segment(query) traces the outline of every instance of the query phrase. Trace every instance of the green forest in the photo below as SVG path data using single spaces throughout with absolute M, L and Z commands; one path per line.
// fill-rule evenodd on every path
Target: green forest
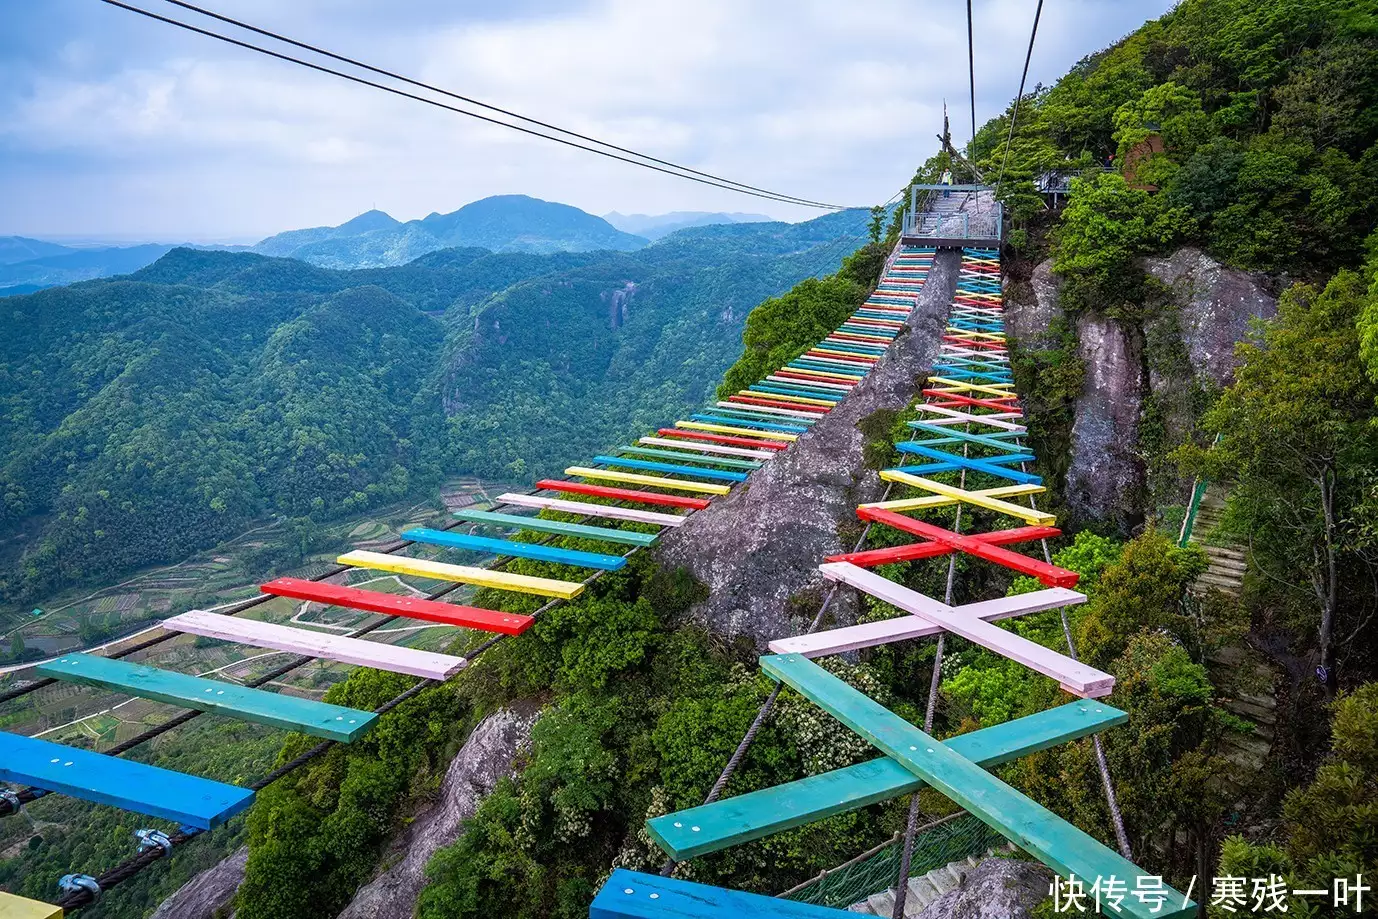
M 88 282 L 3 300 L 12 331 L 0 345 L 0 544 L 3 554 L 0 599 L 13 612 L 63 586 L 109 582 L 137 567 L 176 561 L 237 534 L 266 515 L 288 519 L 305 532 L 316 522 L 413 495 L 430 496 L 445 475 L 472 474 L 512 481 L 549 471 L 703 401 L 735 355 L 745 313 L 761 299 L 835 267 L 863 233 L 865 214 L 856 210 L 797 224 L 749 224 L 688 230 L 634 253 L 495 254 L 474 248 L 439 250 L 400 267 L 338 271 L 260 255 L 178 249 L 129 277 Z
M 1279 289 L 1278 315 L 1240 343 L 1234 383 L 1192 393 L 1189 430 L 1174 439 L 1145 424 L 1138 453 L 1171 486 L 1145 491 L 1139 526 L 1091 520 L 1054 542 L 1053 562 L 1080 573 L 1087 604 L 1010 621 L 1004 627 L 1114 674 L 1113 704 L 1130 717 L 1102 737 L 1136 862 L 1184 890 L 1190 877 L 1281 875 L 1291 887 L 1328 887 L 1334 878 L 1378 873 L 1378 210 L 1378 10 L 1359 0 L 1190 0 L 1025 97 L 1007 150 L 1013 107 L 980 129 L 961 157 L 940 152 L 913 179 L 994 180 L 1013 224 L 1004 258 L 1013 291 L 1051 258 L 1063 313 L 1050 342 L 1015 353 L 1016 376 L 1054 507 L 1061 506 L 1069 434 L 1084 374 L 1076 352 L 1076 316 L 1107 315 L 1143 331 L 1166 307 L 1140 259 L 1191 244 Z M 549 273 L 535 257 L 445 251 L 359 280 L 292 262 L 179 251 L 136 276 L 13 300 L 24 357 L 5 358 L 6 505 L 6 527 L 35 529 L 31 560 L 79 566 L 62 577 L 95 577 L 150 558 L 78 551 L 98 531 L 122 534 L 153 521 L 201 520 L 196 538 L 212 539 L 224 514 L 322 514 L 434 483 L 445 469 L 536 476 L 720 390 L 735 390 L 800 352 L 862 301 L 898 236 L 901 216 L 849 214 L 846 229 L 805 245 L 786 230 L 734 225 L 681 234 L 637 253 L 568 255 Z M 545 706 L 516 776 L 501 781 L 460 835 L 429 863 L 420 919 L 581 917 L 612 865 L 655 872 L 664 860 L 643 829 L 645 819 L 702 801 L 772 687 L 756 665 L 757 649 L 685 622 L 704 587 L 644 552 L 453 679 L 417 694 L 360 743 L 337 747 L 268 789 L 217 851 L 248 841 L 248 873 L 234 905 L 239 919 L 307 919 L 337 913 L 378 870 L 388 844 L 435 792 L 450 758 L 480 719 L 516 702 Z M 902 831 L 908 800 L 898 798 L 695 860 L 676 876 L 774 895 Z M 973 644 L 948 639 L 933 734 L 943 739 L 1042 710 L 1066 699 L 1055 682 Z M 785 692 L 725 792 L 736 794 L 869 759 L 874 751 L 800 697 Z M 1071 742 L 996 768 L 998 776 L 1105 842 L 1114 837 L 1091 745 Z M 825 661 L 832 672 L 907 719 L 921 724 L 936 657 L 933 642 L 904 642 Z M 1183 493 L 1202 478 L 1228 491 L 1220 531 L 1248 548 L 1250 564 L 1238 599 L 1193 587 L 1208 564 L 1202 549 L 1178 543 Z M 72 833 L 0 862 L 0 885 L 38 897 L 65 871 L 115 859 Z M 112 892 L 87 914 L 134 919 L 188 874 L 176 858 L 174 869 Z M 1035 589 L 1035 583 L 959 555 L 953 596 L 967 600 Z M 410 682 L 362 669 L 328 691 L 328 701 L 370 708 Z M 892 465 L 913 407 L 866 419 L 867 459 Z M 1239 755 L 1258 728 L 1230 704 L 1262 693 L 1277 706 L 1266 758 Z M 931 595 L 943 595 L 946 559 L 882 566 L 882 575 Z M 1066 203 L 1049 208 L 1033 181 L 1053 169 L 1075 174 Z M 188 457 L 213 445 L 223 460 L 204 475 L 150 457 Z M 274 751 L 247 738 L 238 768 L 259 775 Z M 476 604 L 530 613 L 534 599 L 483 591 Z M 928 820 L 954 812 L 948 800 L 928 790 L 919 799 Z M 1352 916 L 1354 911 L 1294 901 L 1293 915 Z M 508 571 L 559 577 L 560 566 L 517 560 Z M 51 576 L 37 569 L 7 587 L 16 597 Z M 274 755 L 281 764 L 313 744 L 295 735 Z M 986 531 L 1006 525 L 980 511 L 962 526 Z M 870 547 L 911 541 L 877 526 Z M 862 618 L 887 618 L 897 611 L 870 600 Z M 1243 903 L 1207 916 L 1265 915 Z M 333 427 L 343 401 L 355 422 Z M 480 274 L 506 272 L 487 289 Z

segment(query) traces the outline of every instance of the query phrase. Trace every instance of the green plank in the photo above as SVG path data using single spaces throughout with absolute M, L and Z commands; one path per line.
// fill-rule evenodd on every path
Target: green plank
M 1139 888 L 1139 877 L 1153 877 L 1068 822 L 1007 785 L 959 753 L 888 710 L 816 664 L 799 655 L 770 655 L 760 658 L 765 674 L 795 689 L 947 797 L 953 800 L 1063 877 L 1076 876 L 1089 886 L 1097 879 L 1115 878 L 1131 891 Z M 1184 919 L 1195 914 L 1196 906 L 1179 894 L 1165 889 L 1169 900 L 1156 911 L 1129 895 L 1121 905 L 1121 914 L 1141 919 Z M 1088 701 L 1092 709 L 1104 706 Z
M 854 913 L 792 900 L 755 894 L 616 868 L 589 905 L 588 919 L 853 919 Z
M 462 510 L 454 513 L 455 517 L 465 521 L 611 542 L 637 546 L 647 546 L 654 542 L 658 535 L 610 528 L 568 523 L 531 516 L 514 515 L 474 510 Z
M 160 669 L 144 665 L 73 652 L 34 668 L 43 676 L 116 690 L 140 697 L 343 742 L 350 742 L 369 730 L 378 717 L 374 713 Z
M 648 832 L 666 853 L 680 861 L 729 847 L 915 791 L 927 784 L 895 760 L 884 756 L 867 762 L 647 820 Z M 1128 721 L 1125 713 L 1110 706 L 1084 700 L 949 739 L 946 745 L 985 769 Z

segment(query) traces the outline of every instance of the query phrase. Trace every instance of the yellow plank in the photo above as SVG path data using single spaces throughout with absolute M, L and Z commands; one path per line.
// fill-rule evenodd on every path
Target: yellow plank
M 531 594 L 569 599 L 581 594 L 585 587 L 580 583 L 528 576 L 467 566 L 463 566 L 359 550 L 338 556 L 336 563 L 378 570 Z
M 609 470 L 575 466 L 566 469 L 564 474 L 586 478 L 600 480 L 648 485 L 662 488 L 717 495 L 727 495 L 730 491 L 730 486 L 724 485 L 710 484 Z
M 975 384 L 938 376 L 929 377 L 929 384 L 938 384 L 947 387 L 947 391 L 956 392 L 976 392 L 1003 397 L 1016 394 L 1012 391 L 1013 383 L 983 384 Z
M 1054 515 L 1020 506 L 979 493 L 943 484 L 929 479 L 895 470 L 882 470 L 879 476 L 884 480 L 897 482 L 907 485 L 1020 519 L 1032 525 L 1052 526 L 1057 521 Z
M 62 919 L 64 911 L 59 907 L 0 891 L 0 919 Z
M 1006 343 L 1006 336 L 1002 333 L 989 333 L 957 328 L 959 327 L 949 326 L 947 330 L 949 334 L 962 336 L 970 339 L 974 338 L 979 339 L 1002 343 Z
M 762 431 L 752 429 L 712 423 L 698 422 L 676 421 L 675 427 L 685 429 L 752 437 L 792 442 L 798 439 L 798 434 Z
M 949 506 L 958 503 L 958 499 L 940 495 L 927 496 L 927 497 L 900 499 L 862 504 L 861 507 L 874 508 L 897 511 Z M 1030 484 L 1016 484 L 972 491 L 976 494 L 994 498 L 1001 498 L 1045 493 L 1046 486 Z

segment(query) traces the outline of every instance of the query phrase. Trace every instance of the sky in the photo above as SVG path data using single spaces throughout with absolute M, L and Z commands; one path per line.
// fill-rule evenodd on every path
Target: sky
M 572 150 L 194 35 L 94 0 L 0 0 L 0 233 L 61 240 L 246 242 L 290 228 L 337 224 L 375 206 L 403 220 L 449 211 L 490 194 L 524 194 L 574 205 L 592 213 L 660 213 L 678 210 L 747 211 L 797 221 L 817 212 L 722 191 Z M 952 111 L 954 140 L 960 145 L 971 134 L 964 0 L 566 0 L 203 0 L 198 5 L 523 114 L 752 185 L 846 206 L 868 206 L 887 200 L 936 149 L 944 99 Z M 1172 0 L 1055 0 L 1045 3 L 1028 84 L 1053 82 L 1074 63 L 1170 9 Z M 1017 90 L 1036 0 L 975 0 L 977 124 L 1003 110 Z M 230 31 L 160 0 L 127 0 L 156 12 Z

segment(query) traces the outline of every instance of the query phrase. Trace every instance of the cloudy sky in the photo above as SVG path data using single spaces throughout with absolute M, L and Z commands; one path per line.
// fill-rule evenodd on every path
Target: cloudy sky
M 732 209 L 801 220 L 809 211 L 719 191 L 567 149 L 192 35 L 94 0 L 0 0 L 0 234 L 164 241 L 246 241 L 289 228 L 338 223 L 374 206 L 405 220 L 450 210 L 490 194 L 521 193 L 572 204 L 594 213 Z M 954 109 L 954 135 L 960 143 L 970 133 L 963 0 L 589 0 L 201 0 L 221 12 L 519 112 L 753 185 L 846 205 L 869 205 L 887 199 L 935 148 L 944 98 Z M 1052 81 L 1076 61 L 1169 9 L 1172 0 L 1050 0 L 1045 6 L 1029 82 Z M 976 0 L 978 121 L 999 112 L 1016 91 L 1036 0 Z M 190 21 L 195 15 L 158 0 L 128 1 Z

